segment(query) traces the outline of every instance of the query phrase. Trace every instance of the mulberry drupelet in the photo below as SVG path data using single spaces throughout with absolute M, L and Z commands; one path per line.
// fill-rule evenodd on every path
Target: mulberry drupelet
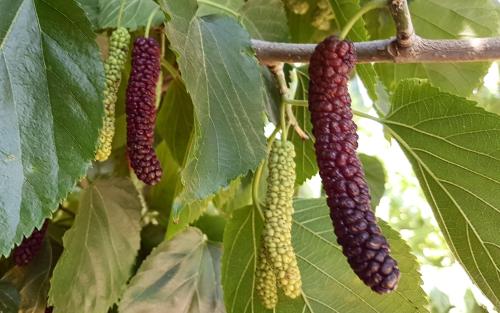
M 328 197 L 327 201 L 338 242 L 342 247 L 350 265 L 360 279 L 378 293 L 386 293 L 396 289 L 399 280 L 400 272 L 397 263 L 390 255 L 390 248 L 378 225 L 374 214 L 371 210 L 369 190 L 361 164 L 356 154 L 358 138 L 350 105 L 351 101 L 348 91 L 349 72 L 354 68 L 356 60 L 354 45 L 347 41 L 341 41 L 334 37 L 329 37 L 317 46 L 310 60 L 309 108 L 313 127 L 313 133 L 316 139 L 315 146 L 318 165 L 324 188 Z
M 158 43 L 152 38 L 139 37 L 135 40 L 132 55 L 132 67 L 127 89 L 127 102 L 126 106 L 127 120 L 127 150 L 131 166 L 140 180 L 149 185 L 154 185 L 161 179 L 162 171 L 160 163 L 153 148 L 154 138 L 154 130 L 156 118 L 156 88 L 160 73 L 160 48 Z
M 265 248 L 264 243 L 261 243 L 259 254 L 257 258 L 257 264 L 255 276 L 256 276 L 256 291 L 260 297 L 261 301 L 265 308 L 269 309 L 273 309 L 276 305 L 278 301 L 278 296 L 276 276 L 272 267 L 268 260 L 267 252 Z
M 13 256 L 14 261 L 16 265 L 20 266 L 24 266 L 29 264 L 40 251 L 42 247 L 45 234 L 47 230 L 47 222 L 45 222 L 40 230 L 35 229 L 31 235 L 23 240 L 21 244 L 14 249 Z

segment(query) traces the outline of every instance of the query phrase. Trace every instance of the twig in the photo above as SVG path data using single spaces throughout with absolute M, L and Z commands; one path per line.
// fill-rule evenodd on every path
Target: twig
M 399 47 L 395 39 L 380 40 L 354 43 L 357 53 L 358 63 L 431 63 L 464 62 L 492 61 L 500 59 L 500 37 L 479 38 L 458 40 L 430 40 L 414 36 L 413 45 L 408 48 L 403 48 Z M 314 44 L 298 44 L 271 42 L 253 39 L 252 46 L 256 53 L 257 58 L 264 64 L 275 64 L 276 62 L 299 63 L 307 63 L 316 45 Z
M 288 103 L 285 99 L 293 99 L 296 93 L 298 85 L 298 78 L 296 69 L 293 69 L 290 73 L 290 80 L 291 78 L 290 86 L 288 92 L 283 99 L 284 102 L 287 103 L 286 111 L 290 125 L 292 126 L 299 137 L 303 140 L 307 140 L 310 138 L 300 126 L 293 112 L 292 105 Z
M 281 126 L 285 135 L 287 131 L 285 119 L 285 113 L 288 118 L 289 123 L 294 129 L 297 134 L 301 139 L 305 140 L 309 139 L 308 135 L 305 133 L 299 125 L 295 117 L 292 109 L 287 100 L 293 98 L 297 87 L 297 81 L 296 72 L 292 72 L 293 77 L 293 88 L 289 89 L 286 80 L 283 69 L 283 63 L 279 62 L 273 62 L 272 66 L 269 67 L 276 77 L 279 85 L 283 100 L 280 117 L 281 117 Z M 290 92 L 293 91 L 293 94 Z
M 407 2 L 406 0 L 392 0 L 389 5 L 390 11 L 396 25 L 397 35 L 397 42 L 399 47 L 406 48 L 411 47 L 414 42 L 415 37 L 415 33 L 412 22 L 410 13 Z

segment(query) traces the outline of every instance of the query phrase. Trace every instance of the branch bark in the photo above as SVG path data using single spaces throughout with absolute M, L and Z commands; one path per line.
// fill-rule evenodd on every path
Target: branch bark
M 408 5 L 406 0 L 392 0 L 389 5 L 390 11 L 396 25 L 397 37 L 397 42 L 399 47 L 406 48 L 411 47 L 414 41 L 415 34 Z
M 354 43 L 357 53 L 358 63 L 436 63 L 492 61 L 500 59 L 500 37 L 480 38 L 457 40 L 434 40 L 424 39 L 414 35 L 411 47 L 401 47 L 395 38 L 384 40 L 380 40 Z M 316 45 L 314 44 L 298 44 L 271 42 L 258 40 L 252 40 L 252 46 L 256 53 L 257 58 L 264 64 L 272 64 L 277 62 L 298 63 L 307 63 Z

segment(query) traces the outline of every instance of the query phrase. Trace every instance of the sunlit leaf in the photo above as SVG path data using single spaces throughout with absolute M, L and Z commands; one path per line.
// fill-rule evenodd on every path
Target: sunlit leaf
M 304 199 L 296 201 L 292 232 L 292 240 L 299 264 L 303 285 L 302 296 L 294 301 L 281 296 L 275 312 L 279 313 L 300 312 L 340 312 L 344 313 L 373 312 L 394 312 L 394 307 L 400 312 L 428 312 L 424 307 L 427 302 L 425 295 L 420 287 L 421 281 L 416 260 L 405 243 L 398 234 L 382 222 L 383 230 L 391 245 L 394 257 L 398 260 L 402 274 L 402 278 L 397 292 L 382 297 L 374 293 L 360 281 L 350 268 L 335 239 L 326 200 L 322 199 Z M 235 211 L 225 230 L 224 239 L 225 252 L 223 256 L 222 278 L 226 308 L 228 313 L 265 312 L 272 312 L 263 308 L 255 291 L 255 256 L 258 251 L 263 222 L 255 207 L 250 206 Z
M 383 121 L 390 133 L 398 142 L 410 161 L 442 231 L 452 251 L 473 280 L 496 306 L 500 306 L 500 236 L 497 230 L 500 223 L 500 148 L 500 116 L 476 107 L 476 103 L 457 96 L 442 92 L 425 82 L 417 80 L 407 80 L 400 83 L 392 99 L 392 109 Z
M 436 39 L 450 39 L 484 37 L 494 36 L 498 34 L 499 16 L 493 1 L 487 0 L 415 0 L 410 3 L 410 9 L 416 33 L 423 38 Z M 393 90 L 402 79 L 415 77 L 428 79 L 435 86 L 458 95 L 467 96 L 482 83 L 482 78 L 486 74 L 490 63 L 477 63 L 405 64 L 376 64 L 375 67 L 381 79 L 389 89 Z M 386 35 L 389 31 L 385 30 L 380 33 L 371 33 L 374 37 Z M 378 32 L 377 28 L 367 28 L 371 32 Z M 390 29 L 394 34 L 393 23 L 389 23 Z

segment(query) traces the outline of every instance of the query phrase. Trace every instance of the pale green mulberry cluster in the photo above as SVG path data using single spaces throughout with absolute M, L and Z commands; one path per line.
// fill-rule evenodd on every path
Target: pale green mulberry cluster
M 267 255 L 265 248 L 262 243 L 257 261 L 256 276 L 256 288 L 257 292 L 260 297 L 263 304 L 265 308 L 270 309 L 274 308 L 278 301 L 278 297 L 276 277 L 274 273 L 273 269 L 267 260 Z
M 307 0 L 288 0 L 285 2 L 290 11 L 291 10 L 294 13 L 298 15 L 303 15 L 307 13 L 309 9 L 309 4 Z
M 331 25 L 330 21 L 334 18 L 334 15 L 329 2 L 328 0 L 320 0 L 317 2 L 317 6 L 313 14 L 313 19 L 311 24 L 316 28 L 320 30 L 326 31 L 330 29 Z
M 264 245 L 267 256 L 267 260 L 270 264 L 276 277 L 277 285 L 283 290 L 285 295 L 291 298 L 295 298 L 301 293 L 301 277 L 291 240 L 291 233 L 293 209 L 293 201 L 295 178 L 295 164 L 294 160 L 295 154 L 294 146 L 291 142 L 276 140 L 273 144 L 269 157 L 268 164 L 269 173 L 268 180 L 268 187 L 266 197 L 266 208 L 264 212 L 265 218 L 263 234 Z
M 115 130 L 115 104 L 117 100 L 117 95 L 121 80 L 121 76 L 127 56 L 128 48 L 130 40 L 130 35 L 126 29 L 127 28 L 120 27 L 113 32 L 110 38 L 109 49 L 109 55 L 105 63 L 105 75 L 106 81 L 104 93 L 104 103 L 105 113 L 103 125 L 100 134 L 98 148 L 96 152 L 95 159 L 99 161 L 105 161 L 111 153 L 112 147 L 112 143 Z

